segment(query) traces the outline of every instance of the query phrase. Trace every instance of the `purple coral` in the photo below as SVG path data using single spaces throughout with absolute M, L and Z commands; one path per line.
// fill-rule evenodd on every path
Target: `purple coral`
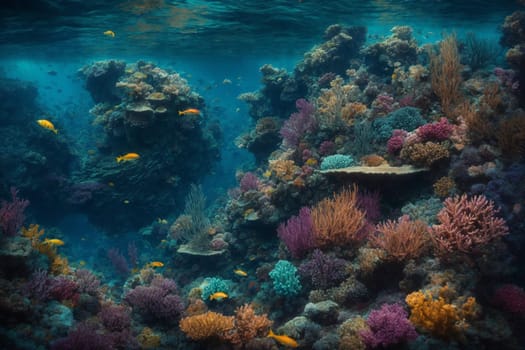
M 304 99 L 298 99 L 296 102 L 296 106 L 299 112 L 292 114 L 289 119 L 285 121 L 280 131 L 285 146 L 292 148 L 296 148 L 304 135 L 308 132 L 314 131 L 318 126 L 314 117 L 315 107 L 311 103 Z
M 346 278 L 347 274 L 346 268 L 347 262 L 342 259 L 327 255 L 318 249 L 315 249 L 312 254 L 311 259 L 301 264 L 298 270 L 300 275 L 304 278 L 309 279 L 314 287 L 320 289 L 326 289 L 335 286 L 341 282 Z
M 84 269 L 79 269 L 74 272 L 76 282 L 78 285 L 78 291 L 81 293 L 86 293 L 92 295 L 97 295 L 100 285 L 100 281 L 97 276 L 94 275 L 90 270 Z
M 294 216 L 288 219 L 286 223 L 281 223 L 277 229 L 278 236 L 283 241 L 294 258 L 299 258 L 314 247 L 313 232 L 313 225 L 311 217 L 311 209 L 304 207 L 300 209 L 298 216 Z
M 380 309 L 371 311 L 366 322 L 369 328 L 368 330 L 364 330 L 359 333 L 363 341 L 369 348 L 384 347 L 409 341 L 415 340 L 418 335 L 414 327 L 407 318 L 409 316 L 400 304 L 383 304 Z
M 51 350 L 91 350 L 95 349 L 100 350 L 109 350 L 114 349 L 112 336 L 98 332 L 95 328 L 84 323 L 80 323 L 73 331 L 70 331 L 67 337 L 59 339 L 51 344 Z
M 107 255 L 117 273 L 124 276 L 128 275 L 130 271 L 126 258 L 122 255 L 118 249 L 113 248 L 108 250 Z
M 131 326 L 131 318 L 129 310 L 127 307 L 120 305 L 114 305 L 108 304 L 104 305 L 98 315 L 99 318 L 106 329 L 113 332 L 120 332 L 127 329 Z
M 25 220 L 24 212 L 30 202 L 28 200 L 20 199 L 18 196 L 18 191 L 15 187 L 11 187 L 10 191 L 12 199 L 12 201 L 10 202 L 2 200 L 0 207 L 0 228 L 3 233 L 7 236 L 12 237 L 16 235 L 18 231 L 22 226 Z
M 437 122 L 425 124 L 419 127 L 416 131 L 418 136 L 422 142 L 429 141 L 443 141 L 448 139 L 451 135 L 453 131 L 454 126 L 448 122 L 447 118 L 442 118 Z
M 183 311 L 184 305 L 181 298 L 175 293 L 177 289 L 175 282 L 172 280 L 159 277 L 153 280 L 149 286 L 139 286 L 127 293 L 125 300 L 145 318 L 154 319 L 158 319 L 168 321 L 177 320 Z
M 42 301 L 49 299 L 52 286 L 53 280 L 48 274 L 46 270 L 40 269 L 32 273 L 31 277 L 24 287 L 24 291 L 27 296 Z
M 69 278 L 65 276 L 59 276 L 53 279 L 52 284 L 50 291 L 50 297 L 57 300 L 61 301 L 66 300 L 71 300 L 75 302 L 78 301 L 79 295 L 79 286 L 76 282 Z
M 253 173 L 252 172 L 248 172 L 243 175 L 243 176 L 240 181 L 240 186 L 241 192 L 245 193 L 246 192 L 252 190 L 256 190 L 258 189 L 259 181 L 258 177 Z

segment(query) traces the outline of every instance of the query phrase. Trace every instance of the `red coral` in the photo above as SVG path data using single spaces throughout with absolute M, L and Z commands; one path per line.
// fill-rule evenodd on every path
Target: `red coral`
M 440 224 L 431 226 L 430 233 L 433 240 L 437 248 L 443 252 L 451 252 L 458 251 L 466 253 L 472 253 L 480 246 L 482 246 L 499 237 L 508 234 L 508 227 L 503 219 L 496 217 L 498 210 L 494 207 L 494 203 L 483 196 L 475 196 L 469 199 L 464 193 L 461 197 L 457 196 L 445 199 L 444 207 L 437 215 Z

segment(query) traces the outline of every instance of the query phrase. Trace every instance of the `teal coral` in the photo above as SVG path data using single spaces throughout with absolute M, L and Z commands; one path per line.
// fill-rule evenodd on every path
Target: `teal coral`
M 352 156 L 347 155 L 335 154 L 336 155 L 331 155 L 324 158 L 320 166 L 321 170 L 336 169 L 348 167 L 353 165 L 355 162 Z
M 273 287 L 276 294 L 283 296 L 294 296 L 298 294 L 301 290 L 301 286 L 297 272 L 297 268 L 293 264 L 288 261 L 284 260 L 279 260 L 272 271 L 270 271 L 269 275 L 273 282 Z
M 426 123 L 420 113 L 419 108 L 409 107 L 404 107 L 392 112 L 385 117 L 378 119 L 373 122 L 373 127 L 376 132 L 376 141 L 384 142 L 392 136 L 392 131 L 396 129 L 401 129 L 407 131 L 413 131 L 418 127 Z
M 230 290 L 228 281 L 220 278 L 212 277 L 210 278 L 206 278 L 204 284 L 202 288 L 201 296 L 203 300 L 208 300 L 211 295 L 217 292 L 223 292 L 230 295 Z

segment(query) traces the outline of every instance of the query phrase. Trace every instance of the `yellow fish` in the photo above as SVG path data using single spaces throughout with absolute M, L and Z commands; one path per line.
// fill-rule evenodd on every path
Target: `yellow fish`
M 162 262 L 158 261 L 154 261 L 146 265 L 149 267 L 162 267 L 165 265 Z
M 248 276 L 247 272 L 243 271 L 245 270 L 240 269 L 236 269 L 235 271 L 234 269 L 234 273 L 239 276 L 244 277 Z
M 65 244 L 64 241 L 63 241 L 59 239 L 45 239 L 43 242 L 43 244 L 48 244 L 58 246 L 63 246 Z
M 40 119 L 42 120 L 37 120 L 37 122 L 40 126 L 53 132 L 56 134 L 58 133 L 58 131 L 53 124 L 53 123 L 48 120 L 44 119 Z
M 80 260 L 82 261 L 79 261 L 79 266 L 83 267 L 84 265 L 85 267 L 86 263 L 84 260 Z
M 157 221 L 157 223 L 162 224 L 168 224 L 168 221 L 167 220 L 162 218 L 158 218 Z
M 106 36 L 112 37 L 115 37 L 115 33 L 111 30 L 108 30 L 102 33 Z
M 126 199 L 122 201 L 124 202 L 122 203 L 126 204 L 130 204 L 130 201 Z
M 136 153 L 127 153 L 127 154 L 120 156 L 116 157 L 117 164 L 118 163 L 125 161 L 132 161 L 140 158 L 140 155 Z
M 110 187 L 114 187 L 115 186 L 114 182 L 110 182 L 112 181 L 108 182 L 108 186 Z
M 266 336 L 272 338 L 282 345 L 289 347 L 295 348 L 298 347 L 298 343 L 292 338 L 285 335 L 278 335 L 274 334 L 272 330 L 270 328 L 269 334 Z
M 216 292 L 209 296 L 209 300 L 221 300 L 229 297 L 228 296 L 226 293 L 222 292 Z
M 181 111 L 177 112 L 180 114 L 178 115 L 199 114 L 201 113 L 200 110 L 199 110 L 195 108 L 191 108 Z

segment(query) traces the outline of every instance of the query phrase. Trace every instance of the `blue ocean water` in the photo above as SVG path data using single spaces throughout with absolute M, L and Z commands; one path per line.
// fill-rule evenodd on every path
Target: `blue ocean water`
M 329 1 L 289 0 L 251 1 L 191 1 L 145 0 L 107 1 L 16 1 L 0 5 L 0 262 L 2 349 L 263 349 L 298 346 L 305 349 L 432 348 L 523 349 L 524 283 L 522 268 L 525 194 L 524 135 L 525 18 L 523 1 Z

